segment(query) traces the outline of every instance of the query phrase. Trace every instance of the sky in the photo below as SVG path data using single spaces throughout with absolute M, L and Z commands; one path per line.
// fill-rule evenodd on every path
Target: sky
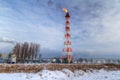
M 0 0 L 0 52 L 8 53 L 12 50 L 14 46 L 14 42 L 18 42 L 22 43 L 26 41 L 40 44 L 40 53 L 45 57 L 59 56 L 64 55 L 63 51 L 65 38 L 64 39 L 65 29 L 65 14 L 62 9 L 66 7 L 69 11 L 71 24 L 70 23 L 71 31 L 71 36 L 72 46 L 73 50 L 72 55 L 76 57 L 85 57 L 89 58 L 93 57 L 98 58 L 119 58 L 120 56 L 120 0 Z

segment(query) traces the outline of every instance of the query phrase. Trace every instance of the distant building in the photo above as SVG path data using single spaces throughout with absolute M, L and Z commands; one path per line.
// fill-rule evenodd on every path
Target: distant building
M 93 58 L 89 59 L 85 58 L 81 58 L 77 60 L 77 63 L 86 64 L 120 64 L 120 59 L 110 59 L 98 58 Z
M 11 61 L 12 63 L 16 63 L 16 57 L 17 59 L 16 54 L 12 54 Z

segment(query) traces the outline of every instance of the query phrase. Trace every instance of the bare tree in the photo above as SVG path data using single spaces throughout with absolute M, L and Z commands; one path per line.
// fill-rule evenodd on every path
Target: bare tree
M 16 54 L 17 60 L 17 62 L 25 62 L 29 60 L 32 60 L 37 58 L 37 56 L 40 56 L 38 54 L 40 46 L 39 44 L 31 43 L 30 44 L 27 42 L 22 43 L 24 44 L 17 43 L 14 48 L 13 50 L 13 54 Z
M 4 57 L 3 56 L 2 52 L 1 54 L 0 52 L 0 58 Z

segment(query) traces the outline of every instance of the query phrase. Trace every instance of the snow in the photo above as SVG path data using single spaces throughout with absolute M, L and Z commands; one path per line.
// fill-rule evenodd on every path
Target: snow
M 42 70 L 41 72 L 35 73 L 0 73 L 0 80 L 120 80 L 120 70 L 112 71 L 107 71 L 102 69 L 100 70 L 95 70 L 87 71 L 85 72 L 81 70 L 77 70 L 73 72 L 67 69 L 64 69 L 60 71 L 56 70 L 57 71 Z

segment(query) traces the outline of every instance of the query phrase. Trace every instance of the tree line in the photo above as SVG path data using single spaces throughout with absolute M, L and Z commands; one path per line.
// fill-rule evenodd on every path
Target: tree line
M 20 63 L 27 62 L 31 61 L 36 60 L 39 55 L 40 47 L 40 45 L 36 43 L 32 43 L 24 42 L 23 44 L 19 43 L 15 43 L 17 44 L 14 46 L 12 54 L 15 54 L 16 56 L 16 62 L 22 62 Z

